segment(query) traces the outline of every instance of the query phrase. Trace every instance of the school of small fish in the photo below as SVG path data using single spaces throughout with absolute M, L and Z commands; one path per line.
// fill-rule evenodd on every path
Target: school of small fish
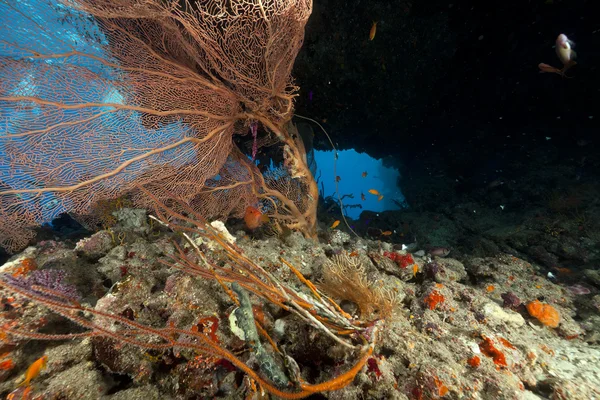
M 369 193 L 374 195 L 378 197 L 378 201 L 381 201 L 384 197 L 378 190 L 374 189 L 369 189 L 368 192 Z

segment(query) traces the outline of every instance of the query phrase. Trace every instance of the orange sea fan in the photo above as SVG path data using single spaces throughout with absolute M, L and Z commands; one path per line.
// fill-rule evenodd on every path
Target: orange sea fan
M 150 209 L 155 205 L 139 192 L 141 186 L 168 205 L 174 197 L 209 220 L 243 217 L 246 207 L 259 201 L 271 204 L 269 215 L 283 227 L 300 231 L 307 237 L 316 237 L 317 186 L 307 164 L 306 149 L 299 134 L 290 126 L 297 90 L 290 73 L 303 42 L 305 25 L 312 10 L 312 0 L 256 1 L 70 0 L 43 13 L 35 0 L 0 1 L 0 54 L 0 166 L 0 246 L 11 252 L 22 250 L 35 235 L 35 228 L 65 211 L 92 229 L 101 221 L 93 207 L 98 201 L 113 202 L 122 197 L 132 201 L 134 207 Z M 269 182 L 237 146 L 237 135 L 245 135 L 249 125 L 256 124 L 279 145 L 272 153 L 279 152 L 289 179 Z M 57 30 L 49 23 L 59 19 L 64 26 Z M 28 14 L 35 9 L 40 13 L 34 17 Z
M 552 306 L 548 304 L 543 303 L 537 300 L 534 300 L 526 305 L 527 310 L 531 316 L 537 319 L 544 325 L 554 328 L 558 327 L 561 318 L 559 312 Z

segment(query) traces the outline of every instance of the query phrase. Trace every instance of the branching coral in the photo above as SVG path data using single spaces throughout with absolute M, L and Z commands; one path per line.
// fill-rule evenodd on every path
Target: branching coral
M 380 285 L 368 281 L 365 268 L 358 258 L 351 258 L 345 255 L 335 255 L 331 261 L 326 264 L 323 273 L 323 280 L 320 286 L 334 297 L 340 299 L 352 301 L 359 307 L 361 318 L 381 318 L 386 319 L 392 315 L 397 299 L 396 293 L 391 290 L 386 289 Z
M 234 312 L 245 341 L 260 362 L 258 369 L 250 367 L 243 360 L 214 339 L 214 332 L 206 333 L 195 324 L 182 328 L 172 324 L 162 327 L 148 326 L 122 315 L 117 315 L 81 304 L 76 300 L 52 289 L 34 286 L 30 288 L 18 285 L 6 276 L 0 275 L 0 288 L 45 307 L 84 328 L 83 332 L 68 334 L 41 333 L 23 321 L 0 318 L 0 327 L 13 340 L 24 338 L 44 340 L 61 340 L 85 337 L 104 337 L 119 342 L 157 351 L 190 349 L 209 357 L 222 358 L 244 372 L 264 390 L 282 398 L 302 398 L 314 393 L 339 389 L 349 384 L 364 366 L 373 352 L 382 323 L 365 314 L 362 319 L 354 319 L 343 312 L 335 302 L 321 292 L 290 263 L 282 259 L 298 279 L 300 285 L 293 285 L 282 281 L 243 254 L 242 250 L 227 240 L 190 207 L 175 198 L 171 200 L 178 203 L 176 208 L 169 207 L 148 192 L 155 202 L 156 221 L 183 236 L 193 251 L 189 251 L 175 242 L 176 251 L 164 265 L 178 269 L 187 274 L 217 281 L 239 308 Z M 250 304 L 248 294 L 252 294 L 263 301 L 278 306 L 295 315 L 304 322 L 356 355 L 356 361 L 348 370 L 321 383 L 310 384 L 296 376 L 289 376 L 278 366 L 278 361 L 288 356 L 279 353 L 278 347 L 258 318 Z M 385 312 L 389 312 L 390 302 L 381 291 L 370 294 L 368 285 L 361 288 L 361 293 Z M 204 250 L 191 237 L 196 235 L 205 241 L 218 244 L 218 250 Z M 354 268 L 360 276 L 364 271 L 356 266 L 342 263 L 342 268 Z M 366 280 L 361 278 L 361 284 L 366 285 Z M 182 208 L 186 214 L 175 211 Z

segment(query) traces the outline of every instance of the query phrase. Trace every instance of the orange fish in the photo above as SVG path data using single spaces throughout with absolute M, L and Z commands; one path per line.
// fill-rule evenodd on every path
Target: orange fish
M 385 231 L 381 232 L 381 235 L 384 236 L 388 236 L 392 235 L 393 232 L 388 230 L 389 231 Z
M 569 268 L 559 267 L 553 267 L 551 268 L 558 272 L 559 275 L 567 275 L 572 273 L 572 272 Z
M 335 220 L 337 221 L 334 221 L 330 228 L 333 229 L 334 229 L 340 224 L 340 220 Z
M 413 277 L 415 277 L 419 270 L 419 268 L 417 264 L 415 263 L 413 266 Z
M 18 385 L 21 386 L 29 386 L 31 380 L 35 378 L 40 374 L 41 370 L 46 368 L 47 364 L 48 356 L 44 355 L 29 366 L 25 374 L 25 380 Z
M 367 170 L 366 172 L 365 170 L 362 174 L 362 177 L 365 178 L 368 176 Z
M 248 206 L 245 211 L 244 220 L 246 225 L 248 229 L 253 230 L 259 227 L 264 223 L 269 222 L 268 216 L 264 214 L 258 209 L 252 206 Z
M 369 36 L 369 40 L 371 41 L 375 38 L 376 32 L 376 30 L 377 22 L 373 22 L 370 31 Z
M 381 195 L 377 190 L 373 189 L 369 189 L 368 192 L 368 193 L 372 194 L 376 196 L 381 196 Z
M 378 201 L 380 201 L 385 197 L 383 195 L 379 195 L 378 197 Z

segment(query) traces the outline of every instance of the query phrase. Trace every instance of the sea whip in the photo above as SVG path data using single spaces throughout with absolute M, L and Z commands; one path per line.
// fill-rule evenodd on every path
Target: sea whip
M 252 155 L 252 162 L 253 160 L 254 162 L 257 151 L 257 137 L 258 123 L 253 121 L 250 125 L 250 130 L 252 134 L 253 138 Z

